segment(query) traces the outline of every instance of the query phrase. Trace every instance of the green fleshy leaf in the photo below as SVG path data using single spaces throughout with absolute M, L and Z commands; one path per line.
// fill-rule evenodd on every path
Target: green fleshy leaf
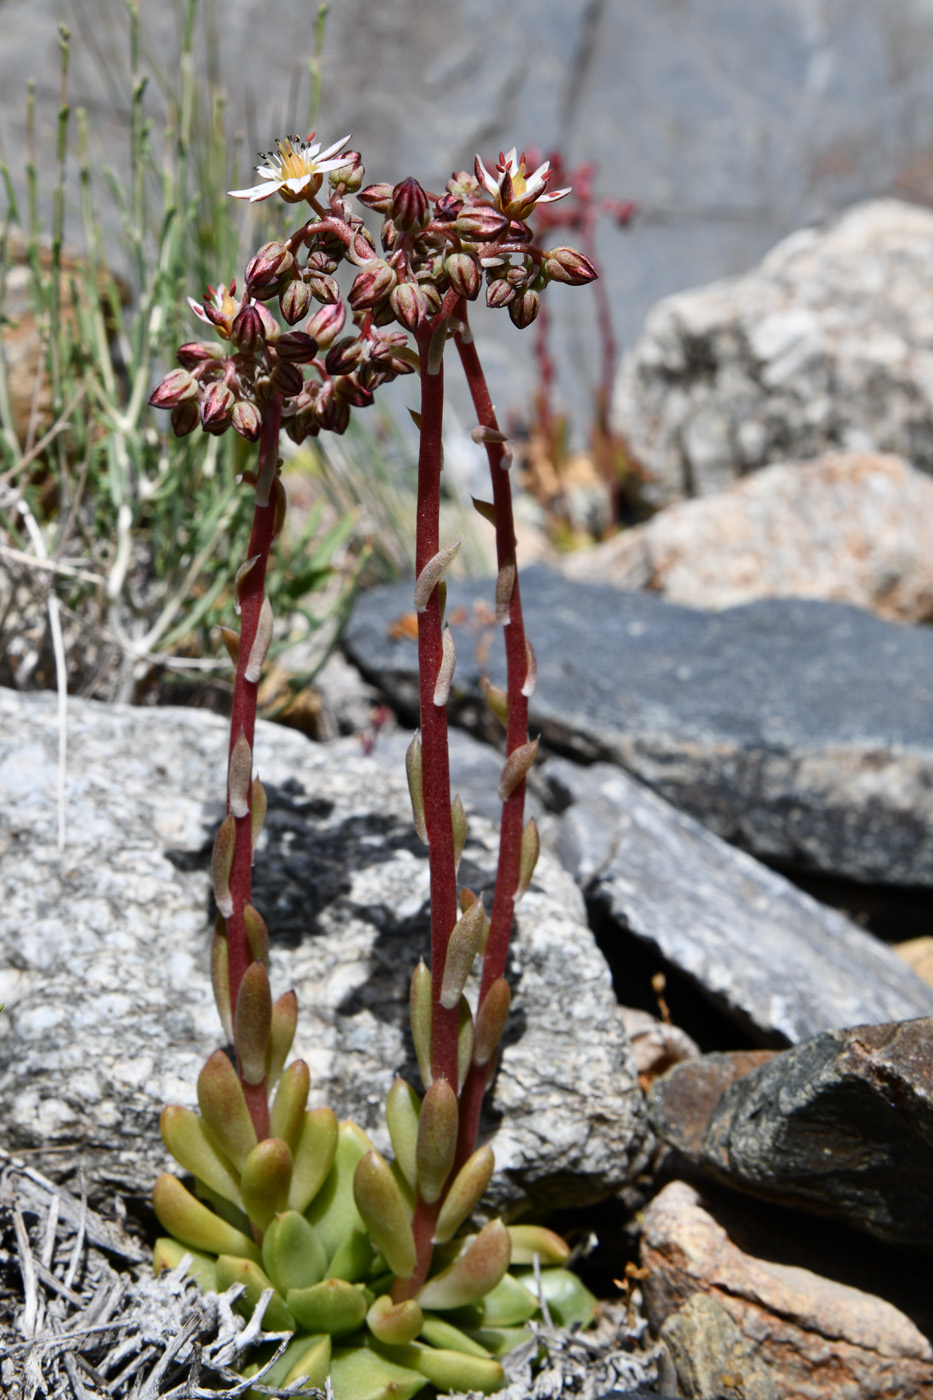
M 376 1256 L 369 1236 L 364 1230 L 354 1229 L 339 1245 L 324 1272 L 324 1277 L 341 1279 L 354 1283 L 367 1280 L 372 1272 Z
M 558 1326 L 569 1327 L 577 1323 L 584 1327 L 589 1326 L 595 1315 L 596 1299 L 575 1274 L 568 1270 L 559 1268 L 541 1270 L 541 1290 L 547 1302 L 552 1319 Z M 518 1270 L 516 1275 L 529 1291 L 537 1295 L 537 1282 L 533 1270 Z
M 289 1289 L 311 1287 L 323 1278 L 327 1263 L 325 1251 L 313 1228 L 302 1215 L 295 1211 L 287 1211 L 278 1215 L 271 1223 L 265 1233 L 262 1245 L 262 1259 L 264 1267 L 278 1290 L 285 1295 Z
M 512 1273 L 506 1273 L 497 1286 L 471 1307 L 457 1310 L 451 1319 L 460 1326 L 474 1328 L 491 1327 L 496 1328 L 513 1326 L 530 1320 L 538 1311 L 538 1299 Z
M 323 1389 L 331 1359 L 331 1338 L 326 1335 L 296 1336 L 288 1345 L 283 1353 L 262 1378 L 262 1385 L 272 1387 L 276 1386 L 283 1387 L 297 1380 L 303 1375 L 307 1376 L 309 1385 Z M 268 1400 L 267 1396 L 256 1390 L 250 1390 L 250 1400 Z M 257 1367 L 250 1367 L 254 1374 Z M 249 1374 L 244 1367 L 243 1375 Z
M 488 1357 L 489 1351 L 476 1341 L 451 1323 L 436 1316 L 426 1315 L 419 1335 L 422 1341 L 434 1347 L 446 1350 L 457 1351 L 470 1355 Z
M 497 1219 L 490 1222 L 468 1242 L 460 1255 L 446 1268 L 428 1280 L 417 1296 L 422 1308 L 431 1311 L 445 1311 L 477 1303 L 497 1286 L 508 1268 L 511 1247 L 507 1231 L 501 1221 Z
M 304 1213 L 318 1195 L 334 1164 L 339 1138 L 339 1131 L 336 1117 L 330 1108 L 318 1108 L 306 1111 L 293 1152 L 293 1169 L 288 1201 L 288 1207 Z M 329 1252 L 331 1248 L 327 1241 L 322 1241 Z
M 338 1279 L 327 1279 L 307 1288 L 288 1290 L 286 1297 L 288 1305 L 303 1328 L 310 1332 L 337 1335 L 351 1333 L 361 1328 L 369 1305 L 361 1287 Z
M 273 1287 L 272 1282 L 258 1264 L 252 1260 L 223 1254 L 217 1258 L 217 1287 L 221 1293 L 236 1282 L 244 1285 L 244 1291 L 236 1301 L 235 1306 L 246 1318 L 251 1317 L 264 1290 Z M 264 1314 L 263 1327 L 269 1331 L 296 1331 L 296 1319 L 277 1290 L 273 1292 Z
M 490 1355 L 501 1360 L 517 1347 L 527 1342 L 531 1335 L 525 1327 L 507 1327 L 505 1328 L 489 1328 L 469 1329 L 468 1335 Z
M 153 1202 L 157 1217 L 167 1232 L 182 1243 L 206 1253 L 235 1253 L 240 1256 L 258 1262 L 259 1251 L 253 1240 L 223 1220 L 196 1198 L 175 1177 L 164 1173 L 158 1180 L 153 1190 Z
M 207 1202 L 221 1218 L 248 1237 L 251 1237 L 252 1227 L 248 1217 L 245 1212 L 201 1181 L 195 1177 L 194 1188 L 195 1194 L 199 1200 Z
M 355 1203 L 353 1189 L 354 1176 L 358 1162 L 373 1147 L 363 1130 L 350 1121 L 344 1121 L 339 1126 L 333 1164 L 304 1214 L 315 1230 L 329 1257 L 333 1256 L 340 1245 L 353 1229 L 365 1231 L 365 1225 Z
M 441 1392 L 479 1391 L 485 1394 L 493 1393 L 505 1384 L 505 1375 L 500 1364 L 491 1358 L 478 1356 L 459 1351 L 439 1349 L 416 1342 L 404 1347 L 386 1347 L 367 1336 L 367 1345 L 398 1365 L 420 1372 Z
M 186 1272 L 187 1277 L 197 1280 L 204 1292 L 216 1292 L 216 1270 L 214 1258 L 191 1248 L 170 1237 L 159 1237 L 153 1252 L 153 1266 L 156 1274 L 176 1268 L 181 1262 L 185 1255 L 189 1255 L 191 1262 Z
M 335 1400 L 411 1400 L 427 1383 L 426 1377 L 418 1372 L 396 1364 L 366 1347 L 334 1349 L 330 1373 Z

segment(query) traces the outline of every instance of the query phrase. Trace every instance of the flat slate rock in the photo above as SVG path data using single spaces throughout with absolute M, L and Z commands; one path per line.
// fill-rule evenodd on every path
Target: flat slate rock
M 0 997 L 0 1106 L 5 1144 L 59 1179 L 83 1169 L 91 1191 L 146 1196 L 166 1163 L 157 1118 L 164 1103 L 194 1104 L 196 1073 L 222 1038 L 209 984 L 208 955 L 212 919 L 208 865 L 224 786 L 227 725 L 206 711 L 137 709 L 69 701 L 65 850 L 56 846 L 57 719 L 55 696 L 0 692 Z M 407 1028 L 410 973 L 429 944 L 427 859 L 413 828 L 404 778 L 385 775 L 353 739 L 315 746 L 293 731 L 262 723 L 257 728 L 257 766 L 269 794 L 269 810 L 254 872 L 254 900 L 270 926 L 272 988 L 298 992 L 299 1023 L 294 1052 L 311 1066 L 313 1100 L 359 1122 L 382 1150 L 388 1147 L 383 1104 L 396 1073 L 420 1084 Z M 514 1007 L 487 1120 L 497 1158 L 493 1203 L 584 1204 L 612 1194 L 641 1169 L 650 1144 L 643 1099 L 608 968 L 586 923 L 582 899 L 570 875 L 544 857 L 519 912 L 509 971 Z M 487 888 L 495 868 L 496 837 L 489 823 L 474 817 L 460 874 L 472 888 Z
M 531 722 L 545 742 L 581 761 L 611 759 L 726 839 L 765 860 L 867 882 L 900 885 L 933 885 L 933 632 L 892 625 L 850 606 L 811 600 L 768 599 L 710 614 L 667 603 L 656 597 L 567 580 L 541 565 L 522 572 L 522 592 L 528 632 L 537 654 L 538 682 L 531 700 Z M 410 583 L 363 594 L 344 641 L 355 664 L 409 714 L 416 714 L 416 647 L 392 634 L 392 623 L 413 609 Z M 469 728 L 487 723 L 479 685 L 482 670 L 501 682 L 504 673 L 490 608 L 494 585 L 484 580 L 451 584 L 447 609 L 457 646 L 453 714 Z
M 585 768 L 560 758 L 547 762 L 542 773 L 561 815 L 550 831 L 549 842 L 582 887 L 591 906 L 600 912 L 606 948 L 615 927 L 619 939 L 632 936 L 689 979 L 697 991 L 761 1046 L 784 1046 L 831 1028 L 933 1015 L 933 991 L 894 951 L 841 914 L 817 902 L 786 879 L 725 842 L 615 766 L 598 763 Z
M 655 1132 L 699 1167 L 729 1185 L 778 1202 L 840 1219 L 890 1243 L 933 1253 L 933 1018 L 827 1032 L 755 1065 L 723 1054 L 677 1065 L 649 1090 L 649 1107 Z

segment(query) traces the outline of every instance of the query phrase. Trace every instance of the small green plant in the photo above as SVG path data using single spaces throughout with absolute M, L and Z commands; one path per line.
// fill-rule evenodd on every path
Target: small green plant
M 589 261 L 570 247 L 540 248 L 530 222 L 536 208 L 568 193 L 550 190 L 547 162 L 530 174 L 513 148 L 491 172 L 477 155 L 473 172 L 457 172 L 440 195 L 427 193 L 414 178 L 363 187 L 362 159 L 341 140 L 328 148 L 291 136 L 257 167 L 262 182 L 232 194 L 255 203 L 275 195 L 301 210 L 292 234 L 263 244 L 247 264 L 242 291 L 222 283 L 190 307 L 219 339 L 186 343 L 149 402 L 170 411 L 176 434 L 233 432 L 259 448 L 256 469 L 242 474 L 255 493 L 252 532 L 234 586 L 240 628 L 222 633 L 236 668 L 230 735 L 226 814 L 216 837 L 211 870 L 218 913 L 212 951 L 213 993 L 233 1058 L 218 1048 L 197 1081 L 199 1113 L 172 1105 L 160 1121 L 166 1147 L 194 1180 L 193 1192 L 168 1173 L 154 1187 L 155 1210 L 168 1235 L 156 1245 L 156 1266 L 176 1266 L 187 1252 L 206 1286 L 244 1285 L 241 1304 L 249 1313 L 263 1300 L 266 1324 L 295 1336 L 262 1380 L 266 1384 L 332 1380 L 337 1400 L 409 1397 L 429 1383 L 441 1390 L 495 1391 L 504 1381 L 499 1358 L 521 1339 L 544 1298 L 558 1322 L 589 1321 L 594 1300 L 565 1266 L 569 1248 L 549 1230 L 491 1220 L 473 1232 L 468 1224 L 494 1173 L 493 1150 L 477 1143 L 481 1101 L 493 1071 L 511 1003 L 505 968 L 515 906 L 529 887 L 540 848 L 536 823 L 524 819 L 525 782 L 538 748 L 528 735 L 528 702 L 537 674 L 522 615 L 506 438 L 499 428 L 469 323 L 469 306 L 485 285 L 487 305 L 506 308 L 518 329 L 532 324 L 550 281 L 581 285 L 596 276 Z M 389 379 L 418 373 L 420 385 L 415 604 L 418 620 L 421 725 L 406 758 L 415 828 L 429 850 L 432 964 L 418 963 L 411 984 L 411 1030 L 425 1092 L 397 1079 L 385 1107 L 395 1161 L 384 1160 L 357 1126 L 325 1108 L 308 1109 L 309 1070 L 301 1059 L 287 1063 L 298 1018 L 294 992 L 271 1000 L 267 925 L 252 903 L 250 870 L 267 799 L 252 771 L 256 697 L 274 623 L 266 583 L 287 507 L 278 454 L 282 429 L 297 444 L 326 430 L 339 434 Z M 439 523 L 445 349 L 455 346 L 478 417 L 473 437 L 488 453 L 492 499 L 474 504 L 496 532 L 496 613 L 505 633 L 506 686 L 488 688 L 487 701 L 506 728 L 499 858 L 492 907 L 457 881 L 468 821 L 458 796 L 451 800 L 446 707 L 455 668 L 454 639 L 444 620 L 447 572 L 460 542 L 441 544 Z M 382 214 L 381 250 L 353 204 Z M 478 958 L 482 962 L 477 1003 L 471 1006 L 463 990 Z

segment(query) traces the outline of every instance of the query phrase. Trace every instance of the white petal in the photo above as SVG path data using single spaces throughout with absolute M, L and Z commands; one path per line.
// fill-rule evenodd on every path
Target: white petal
M 343 148 L 351 138 L 352 132 L 332 145 L 322 152 L 317 163 L 319 169 L 321 166 L 321 162 L 328 160 Z M 315 152 L 321 148 L 317 146 L 314 148 Z M 327 167 L 331 169 L 337 167 Z
M 546 183 L 546 177 L 550 167 L 550 161 L 545 161 L 542 165 L 537 168 L 532 174 L 526 177 L 526 188 L 530 190 Z
M 203 309 L 203 305 L 196 302 L 189 296 L 187 299 L 190 307 L 196 316 L 206 324 L 213 324 L 206 315 Z
M 279 182 L 278 188 L 285 187 L 292 193 L 299 194 L 307 187 L 312 177 L 310 173 L 305 173 Z
M 498 194 L 498 184 L 485 166 L 478 153 L 475 157 L 475 163 L 474 167 L 477 178 L 491 196 Z
M 512 174 L 516 173 L 519 163 L 517 153 L 517 149 L 514 145 L 504 156 L 504 164 Z
M 536 202 L 539 204 L 544 203 L 553 202 L 566 196 L 572 193 L 572 187 L 567 187 L 562 189 L 550 192 L 538 198 Z
M 279 180 L 264 182 L 251 188 L 227 192 L 231 197 L 247 199 L 251 202 L 257 202 L 268 198 L 278 190 L 283 182 Z

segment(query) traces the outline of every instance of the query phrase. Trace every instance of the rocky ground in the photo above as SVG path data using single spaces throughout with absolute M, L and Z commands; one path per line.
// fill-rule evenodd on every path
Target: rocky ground
M 933 1244 L 933 986 L 928 977 L 933 880 L 933 668 L 929 575 L 930 405 L 922 279 L 910 271 L 933 232 L 929 214 L 890 204 L 869 206 L 779 249 L 742 285 L 693 294 L 663 306 L 623 370 L 618 405 L 625 431 L 638 434 L 663 509 L 643 526 L 557 570 L 539 565 L 522 573 L 526 618 L 539 666 L 530 719 L 543 744 L 530 795 L 546 848 L 520 914 L 509 972 L 516 1011 L 486 1119 L 498 1160 L 494 1205 L 528 1211 L 597 1246 L 580 1265 L 602 1296 L 628 1309 L 632 1363 L 605 1390 L 709 1400 L 921 1400 L 933 1391 L 933 1311 L 924 1281 Z M 41 1282 L 67 1300 L 67 1250 L 33 1198 L 57 1180 L 92 1212 L 121 1208 L 137 1250 L 145 1248 L 150 1183 L 165 1163 L 156 1118 L 164 1101 L 192 1102 L 195 1072 L 218 1038 L 208 980 L 209 856 L 223 789 L 226 725 L 208 712 L 70 703 L 64 773 L 65 846 L 59 846 L 59 721 L 53 695 L 0 692 L 0 1002 L 0 1095 L 9 1163 L 0 1195 L 8 1327 L 37 1327 Z M 256 869 L 256 900 L 271 926 L 273 984 L 296 987 L 302 1012 L 296 1049 L 311 1065 L 315 1092 L 382 1140 L 382 1105 L 392 1076 L 412 1060 L 405 1033 L 407 981 L 426 940 L 427 876 L 402 777 L 416 691 L 411 586 L 366 593 L 319 685 L 318 737 L 260 724 L 256 759 L 271 802 Z M 499 668 L 489 582 L 452 583 L 448 611 L 457 646 L 451 770 L 471 820 L 463 877 L 478 890 L 493 881 L 500 746 L 483 704 L 481 679 Z M 207 1353 L 229 1344 L 219 1315 L 202 1337 Z M 884 392 L 886 414 L 868 413 L 870 394 Z M 10 1186 L 11 1174 L 32 1191 L 30 1206 Z

